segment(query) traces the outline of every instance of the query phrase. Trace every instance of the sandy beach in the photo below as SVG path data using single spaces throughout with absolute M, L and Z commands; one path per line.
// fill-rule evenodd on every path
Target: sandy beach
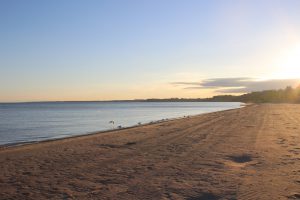
M 0 199 L 186 199 L 190 200 L 249 199 L 300 199 L 300 105 L 284 104 L 252 105 L 238 109 L 212 113 L 117 131 L 14 147 L 0 148 Z

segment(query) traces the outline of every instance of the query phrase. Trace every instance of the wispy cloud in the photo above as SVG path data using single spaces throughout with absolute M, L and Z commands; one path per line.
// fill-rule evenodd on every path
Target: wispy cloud
M 296 86 L 300 84 L 300 80 L 298 79 L 278 79 L 262 80 L 258 80 L 253 78 L 245 77 L 239 77 L 235 78 L 224 78 L 206 79 L 199 82 L 172 82 L 171 84 L 176 86 L 180 86 L 184 89 L 212 89 L 216 92 L 223 93 L 245 93 L 249 92 L 267 90 L 284 88 L 288 86 Z
M 201 85 L 201 83 L 199 82 L 173 82 L 170 84 L 177 85 Z

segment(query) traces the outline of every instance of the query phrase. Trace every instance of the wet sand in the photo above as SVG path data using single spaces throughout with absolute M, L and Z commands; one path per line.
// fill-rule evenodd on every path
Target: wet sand
M 238 109 L 207 114 L 117 131 L 28 145 L 0 149 L 0 199 L 186 199 L 190 200 L 245 199 L 300 199 L 300 105 L 278 104 L 266 104 L 262 105 L 253 105 Z

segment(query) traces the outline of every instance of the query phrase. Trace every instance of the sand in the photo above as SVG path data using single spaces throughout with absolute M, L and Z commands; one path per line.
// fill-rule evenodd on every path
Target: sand
M 0 149 L 0 199 L 186 199 L 191 200 L 246 199 L 300 199 L 300 105 L 276 104 L 265 104 L 261 105 L 253 105 L 238 109 L 207 114 L 123 130 L 41 143 Z

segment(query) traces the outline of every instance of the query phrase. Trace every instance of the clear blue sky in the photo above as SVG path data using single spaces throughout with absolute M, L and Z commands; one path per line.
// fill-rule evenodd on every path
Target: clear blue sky
M 199 82 L 214 78 L 222 78 L 245 77 L 267 79 L 279 78 L 283 79 L 294 78 L 300 70 L 300 58 L 296 59 L 300 52 L 300 1 L 296 0 L 254 0 L 248 1 L 226 0 L 194 0 L 182 1 L 170 0 L 124 0 L 94 1 L 58 0 L 32 1 L 0 0 L 0 101 L 80 100 L 127 99 L 141 98 L 192 97 L 204 97 L 216 94 L 214 90 L 208 88 L 200 89 L 185 89 L 173 82 Z

